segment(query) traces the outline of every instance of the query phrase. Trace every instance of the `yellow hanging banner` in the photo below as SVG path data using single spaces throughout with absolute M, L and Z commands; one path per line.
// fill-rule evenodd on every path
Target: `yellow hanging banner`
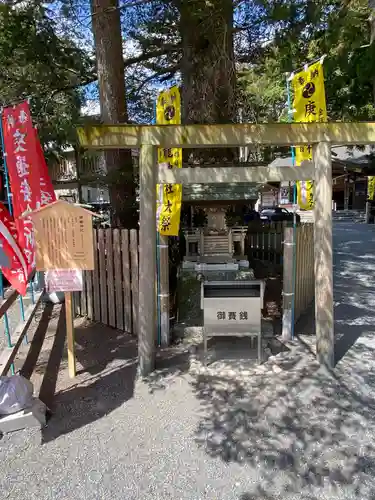
M 327 117 L 326 100 L 324 83 L 323 66 L 321 60 L 307 67 L 293 76 L 292 82 L 294 93 L 293 109 L 295 122 L 309 123 L 310 122 L 327 122 Z M 301 209 L 309 210 L 313 208 L 314 204 L 314 185 L 313 181 L 297 181 L 297 201 Z M 296 146 L 295 150 L 296 156 L 296 165 L 300 166 L 302 161 L 307 160 L 312 160 L 312 146 L 308 145 Z
M 368 176 L 367 181 L 368 179 L 367 195 L 367 199 L 370 201 L 375 201 L 375 176 Z
M 168 236 L 178 236 L 179 232 L 182 198 L 182 185 L 178 184 L 167 184 L 163 185 L 157 185 L 157 228 L 160 234 Z M 157 100 L 156 111 L 156 122 L 160 125 L 177 125 L 181 123 L 181 102 L 179 88 L 175 86 L 167 90 L 160 93 Z M 182 149 L 178 148 L 158 148 L 158 164 L 165 164 L 166 168 L 182 168 Z

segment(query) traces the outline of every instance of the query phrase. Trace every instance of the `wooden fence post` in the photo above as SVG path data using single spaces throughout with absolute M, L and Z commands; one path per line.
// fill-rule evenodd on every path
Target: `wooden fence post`
M 116 319 L 115 321 L 117 329 L 124 330 L 124 315 L 123 292 L 123 277 L 122 266 L 121 243 L 121 234 L 119 229 L 113 229 L 113 249 L 114 271 L 115 293 L 115 297 L 116 307 L 115 309 Z
M 133 228 L 130 232 L 130 259 L 131 281 L 131 296 L 132 318 L 132 330 L 131 330 L 134 335 L 138 336 L 139 332 L 139 274 L 138 235 L 138 231 Z
M 66 322 L 67 351 L 68 353 L 68 369 L 69 377 L 73 379 L 76 375 L 76 368 L 75 347 L 74 326 L 73 311 L 72 296 L 72 292 L 65 292 L 65 300 Z
M 204 246 L 204 230 L 202 227 L 199 232 L 199 250 L 198 252 L 199 256 L 204 256 L 205 251 Z
M 139 166 L 140 184 L 139 192 L 140 204 L 139 256 L 139 310 L 138 355 L 140 372 L 142 376 L 146 376 L 154 370 L 155 357 L 156 311 L 155 277 L 156 269 L 156 180 L 157 158 L 157 147 L 149 145 L 142 145 L 140 152 L 140 162 Z
M 232 229 L 229 229 L 228 232 L 228 253 L 232 258 L 234 253 L 233 242 L 233 234 Z
M 294 254 L 293 229 L 292 227 L 284 227 L 283 270 L 283 308 L 282 331 L 282 338 L 286 341 L 292 339 L 292 307 L 294 291 L 293 288 L 293 258 Z
M 131 280 L 130 268 L 129 245 L 129 231 L 125 229 L 121 229 L 121 248 L 122 258 L 123 280 L 123 291 L 124 313 L 124 330 L 129 333 L 134 333 L 132 329 L 132 313 Z M 138 309 L 136 312 L 138 316 Z
M 188 258 L 189 256 L 189 248 L 190 250 L 189 241 L 189 234 L 186 234 L 185 237 L 185 257 Z
M 316 344 L 318 361 L 330 368 L 334 368 L 334 327 L 333 304 L 333 275 L 332 252 L 332 178 L 331 147 L 329 143 L 322 142 L 313 147 L 313 155 L 315 166 L 315 205 L 314 210 L 315 222 L 314 245 L 315 291 Z
M 94 304 L 93 319 L 96 321 L 100 322 L 101 318 L 101 309 L 100 296 L 99 259 L 98 234 L 99 229 L 94 229 L 94 250 L 95 268 L 93 272 L 93 306 Z
M 108 307 L 108 322 L 111 327 L 116 327 L 115 297 L 115 290 L 114 269 L 113 252 L 114 250 L 112 234 L 113 229 L 106 229 L 105 234 L 105 249 L 107 261 L 107 285 Z
M 99 279 L 100 301 L 100 309 L 101 313 L 100 320 L 103 324 L 108 325 L 108 305 L 107 282 L 107 271 L 105 245 L 105 229 L 97 229 L 98 239 L 98 248 L 99 256 L 98 254 L 99 268 Z

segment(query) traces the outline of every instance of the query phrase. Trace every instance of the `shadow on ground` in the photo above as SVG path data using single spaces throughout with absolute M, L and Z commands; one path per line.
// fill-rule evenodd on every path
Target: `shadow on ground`
M 120 331 L 104 327 L 99 324 L 87 324 L 75 330 L 76 354 L 78 369 L 77 378 L 72 381 L 67 378 L 67 369 L 60 372 L 59 386 L 56 395 L 54 395 L 56 385 L 50 381 L 56 380 L 61 360 L 66 365 L 66 353 L 64 349 L 65 333 L 65 316 L 62 310 L 55 338 L 54 347 L 57 343 L 60 348 L 52 349 L 41 389 L 41 400 L 43 395 L 42 391 L 45 384 L 50 384 L 48 395 L 53 414 L 48 426 L 43 431 L 43 442 L 48 442 L 63 434 L 66 434 L 91 423 L 114 411 L 133 396 L 137 365 L 137 350 L 134 338 Z
M 137 372 L 138 355 L 136 339 L 125 333 L 99 324 L 82 321 L 82 325 L 75 328 L 75 339 L 77 366 L 77 378 L 69 380 L 67 366 L 65 309 L 51 304 L 46 304 L 41 314 L 39 323 L 20 371 L 28 379 L 34 374 L 39 380 L 39 397 L 51 410 L 51 417 L 47 427 L 42 430 L 42 442 L 47 442 L 87 425 L 107 415 L 128 401 L 133 395 Z M 156 369 L 146 381 L 151 392 L 166 388 L 178 376 L 189 370 L 189 352 L 178 347 L 159 351 L 156 361 Z M 51 319 L 56 326 L 51 328 Z
M 375 233 L 373 227 L 362 225 L 358 226 L 354 225 L 341 224 L 334 227 L 334 253 L 333 260 L 334 282 L 334 307 L 335 329 L 335 360 L 338 364 L 361 336 L 372 332 L 375 321 L 375 256 L 372 251 L 375 246 Z M 296 335 L 315 335 L 315 312 L 313 303 L 296 324 Z
M 32 339 L 25 353 L 25 357 L 19 359 L 20 373 L 27 378 L 32 378 L 36 393 L 51 411 L 51 417 L 46 428 L 42 429 L 42 442 L 46 443 L 96 421 L 114 411 L 133 397 L 137 374 L 138 356 L 136 338 L 118 330 L 84 320 L 79 320 L 79 326 L 75 328 L 75 342 L 77 366 L 77 375 L 75 379 L 70 379 L 68 373 L 66 343 L 66 327 L 65 308 L 47 302 L 38 314 L 38 322 Z M 189 353 L 185 347 L 177 346 L 171 348 L 159 350 L 156 360 L 156 369 L 146 380 L 150 393 L 168 387 L 178 376 L 188 372 L 190 365 Z
M 214 375 L 199 375 L 193 384 L 197 398 L 201 400 L 202 406 L 200 423 L 196 435 L 196 442 L 213 458 L 250 465 L 259 471 L 259 483 L 254 486 L 254 490 L 243 495 L 243 499 L 256 499 L 281 498 L 285 495 L 304 492 L 303 499 L 319 499 L 319 490 L 329 488 L 333 491 L 348 487 L 359 498 L 370 498 L 364 490 L 366 483 L 375 473 L 375 445 L 366 436 L 367 432 L 375 432 L 375 401 L 364 394 L 355 393 L 341 378 L 318 368 L 310 355 L 306 354 L 305 360 L 292 370 L 277 375 L 255 376 L 246 382 Z
M 77 376 L 74 380 L 68 378 L 66 344 L 66 327 L 65 308 L 47 303 L 43 307 L 38 324 L 20 371 L 22 375 L 28 378 L 32 377 L 39 392 L 39 397 L 51 411 L 51 417 L 47 427 L 42 430 L 42 441 L 47 442 L 93 422 L 110 413 L 132 397 L 136 375 L 137 361 L 137 348 L 135 339 L 127 334 L 104 326 L 83 321 L 81 326 L 75 329 L 75 337 L 77 368 Z
M 375 401 L 374 397 L 375 377 L 373 362 L 375 355 L 375 257 L 371 252 L 375 242 L 375 234 L 371 229 L 358 231 L 353 227 L 340 227 L 335 234 L 336 251 L 334 259 L 335 291 L 336 368 L 333 373 L 318 367 L 310 350 L 301 345 L 305 353 L 293 368 L 277 374 L 255 375 L 247 379 L 223 377 L 219 374 L 200 374 L 193 383 L 196 396 L 201 402 L 200 422 L 196 432 L 196 443 L 212 458 L 250 466 L 258 471 L 258 479 L 252 489 L 241 494 L 238 500 L 263 500 L 281 498 L 302 498 L 309 500 L 324 498 L 374 498 L 375 484 Z
M 361 336 L 372 335 L 375 322 L 375 256 L 372 252 L 375 247 L 375 233 L 373 227 L 364 225 L 348 225 L 335 228 L 334 235 L 335 248 L 334 257 L 334 275 L 335 329 L 336 343 L 335 358 L 338 364 Z
M 167 389 L 170 385 L 176 381 L 178 377 L 187 373 L 190 368 L 190 352 L 186 347 L 180 346 L 176 346 L 165 349 L 158 350 L 155 366 L 156 366 L 155 371 L 151 373 L 148 377 L 144 378 L 144 382 L 148 384 L 149 392 L 152 393 L 158 390 L 162 390 Z
M 51 321 L 53 314 L 53 303 L 47 303 L 42 310 L 41 314 L 37 319 L 38 325 L 33 336 L 26 358 L 20 371 L 20 374 L 26 378 L 30 378 L 36 367 L 39 357 L 41 353 L 43 344 L 45 340 L 46 335 L 49 323 Z

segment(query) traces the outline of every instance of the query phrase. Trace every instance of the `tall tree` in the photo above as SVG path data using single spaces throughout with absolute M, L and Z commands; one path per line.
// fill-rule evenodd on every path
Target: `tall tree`
M 125 77 L 119 4 L 118 0 L 91 0 L 91 14 L 95 48 L 101 112 L 102 121 L 107 124 L 128 123 L 125 88 Z M 134 172 L 130 150 L 111 150 L 105 152 L 105 159 L 112 211 L 112 223 L 117 226 L 136 227 L 137 221 L 136 217 L 135 192 Z
M 181 67 L 183 90 L 183 103 L 184 123 L 189 124 L 199 124 L 230 123 L 236 121 L 236 112 L 235 89 L 236 84 L 235 65 L 233 45 L 233 0 L 222 0 L 215 2 L 215 7 L 208 0 L 181 0 L 180 7 L 180 30 L 183 54 Z M 211 161 L 227 159 L 233 160 L 235 152 L 229 149 L 208 150 L 201 151 L 199 156 L 204 155 L 204 161 Z
M 169 78 L 172 82 L 175 77 L 182 83 L 183 123 L 221 123 L 236 121 L 236 101 L 235 97 L 236 85 L 234 48 L 233 39 L 234 30 L 233 21 L 234 8 L 237 3 L 232 0 L 216 0 L 214 3 L 208 0 L 160 0 L 154 2 L 143 15 L 143 22 L 138 29 L 130 30 L 130 34 L 139 43 L 142 53 L 139 58 L 149 73 L 151 79 L 154 74 L 163 80 Z M 234 150 L 220 150 L 193 152 L 194 161 L 211 162 L 225 158 L 232 159 L 235 155 Z

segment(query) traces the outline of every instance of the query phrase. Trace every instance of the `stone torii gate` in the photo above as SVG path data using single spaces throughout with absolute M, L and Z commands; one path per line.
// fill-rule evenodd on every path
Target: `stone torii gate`
M 140 148 L 140 225 L 139 248 L 139 320 L 138 347 L 140 371 L 143 377 L 153 371 L 155 359 L 156 321 L 156 301 L 155 282 L 156 260 L 156 184 L 177 183 L 183 184 L 194 183 L 273 182 L 315 179 L 314 238 L 316 347 L 318 361 L 330 368 L 334 367 L 333 273 L 332 264 L 332 184 L 331 145 L 375 144 L 375 123 L 314 123 L 309 124 L 246 124 L 224 125 L 158 126 L 107 125 L 96 127 L 78 128 L 78 134 L 81 146 L 87 149 L 115 149 Z M 313 163 L 307 161 L 300 167 L 227 167 L 167 169 L 158 167 L 157 148 L 201 148 L 238 147 L 252 145 L 269 145 L 288 146 L 313 144 Z

